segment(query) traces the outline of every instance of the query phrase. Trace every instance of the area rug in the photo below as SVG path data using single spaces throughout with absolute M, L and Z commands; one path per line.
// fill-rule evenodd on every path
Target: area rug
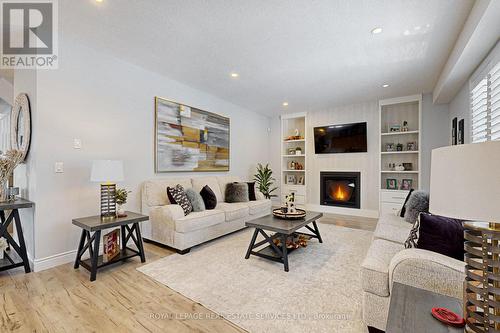
M 323 245 L 314 239 L 310 241 L 308 246 L 292 252 L 289 257 L 290 272 L 283 272 L 283 265 L 253 256 L 246 260 L 244 258 L 253 230 L 247 229 L 224 237 L 193 249 L 186 255 L 173 254 L 137 269 L 141 272 L 218 314 L 249 332 L 367 332 L 362 322 L 362 293 L 360 277 L 360 265 L 368 249 L 372 236 L 372 232 L 319 223 L 319 227 L 323 240 Z

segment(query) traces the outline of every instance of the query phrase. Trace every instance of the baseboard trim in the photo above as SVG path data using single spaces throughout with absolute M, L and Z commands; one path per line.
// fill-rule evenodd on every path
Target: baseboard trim
M 379 212 L 376 210 L 360 209 L 356 209 L 337 207 L 326 206 L 314 204 L 306 204 L 306 209 L 319 212 L 351 216 L 371 218 L 379 218 Z
M 33 260 L 33 271 L 38 272 L 52 268 L 58 266 L 69 263 L 74 261 L 76 257 L 76 250 L 69 251 L 50 256 L 43 258 Z M 86 252 L 82 257 L 82 259 L 86 259 L 89 257 L 88 252 Z M 102 243 L 100 245 L 99 254 L 103 254 Z
M 72 250 L 43 258 L 33 260 L 33 271 L 38 272 L 55 267 L 61 265 L 74 261 L 76 256 L 76 250 Z

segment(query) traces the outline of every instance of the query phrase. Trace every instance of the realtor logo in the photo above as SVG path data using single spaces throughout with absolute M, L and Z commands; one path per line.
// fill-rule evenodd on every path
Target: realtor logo
M 28 2 L 24 1 L 4 0 L 1 3 L 1 15 L 2 23 L 1 28 L 2 44 L 0 67 L 5 68 L 39 68 L 50 69 L 57 68 L 57 2 L 54 0 L 33 0 Z

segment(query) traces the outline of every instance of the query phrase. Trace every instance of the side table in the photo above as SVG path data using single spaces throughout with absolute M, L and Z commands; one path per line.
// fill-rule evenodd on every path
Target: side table
M 15 199 L 17 200 L 0 203 L 0 238 L 2 237 L 7 240 L 9 250 L 4 252 L 4 259 L 0 259 L 0 271 L 3 271 L 14 268 L 24 266 L 25 273 L 30 273 L 31 271 L 29 264 L 22 226 L 19 214 L 19 209 L 30 208 L 34 206 L 33 202 L 20 198 Z M 15 223 L 16 231 L 19 244 L 15 241 L 8 231 L 8 226 L 14 221 Z M 10 211 L 8 217 L 6 217 L 6 211 Z
M 464 332 L 464 328 L 458 328 L 446 325 L 440 322 L 432 316 L 431 311 L 433 307 L 443 307 L 447 308 L 463 317 L 463 302 L 462 300 L 438 294 L 398 283 L 394 283 L 392 288 L 388 321 L 386 329 L 386 333 L 421 333 L 425 332 L 440 333 Z
M 73 219 L 72 223 L 82 229 L 81 235 L 74 267 L 76 270 L 81 265 L 90 272 L 90 281 L 95 281 L 98 269 L 120 261 L 124 261 L 130 258 L 137 256 L 141 257 L 141 262 L 145 263 L 145 256 L 143 244 L 139 223 L 148 220 L 148 216 L 126 211 L 127 217 L 107 218 L 101 218 L 101 216 L 95 216 Z M 103 262 L 103 256 L 99 254 L 99 248 L 101 237 L 101 231 L 107 229 L 118 227 L 118 225 L 121 229 L 121 250 L 119 254 L 108 262 Z M 131 238 L 138 249 L 136 250 L 128 247 L 127 244 Z M 91 258 L 82 261 L 83 254 L 88 250 Z

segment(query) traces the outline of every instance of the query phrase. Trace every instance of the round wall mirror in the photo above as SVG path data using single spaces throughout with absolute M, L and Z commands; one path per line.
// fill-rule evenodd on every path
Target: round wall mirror
M 24 161 L 29 151 L 30 146 L 31 134 L 31 114 L 29 100 L 27 94 L 21 92 L 16 98 L 12 109 L 11 120 L 11 145 L 12 149 L 19 150 L 23 152 L 23 156 L 22 161 Z

